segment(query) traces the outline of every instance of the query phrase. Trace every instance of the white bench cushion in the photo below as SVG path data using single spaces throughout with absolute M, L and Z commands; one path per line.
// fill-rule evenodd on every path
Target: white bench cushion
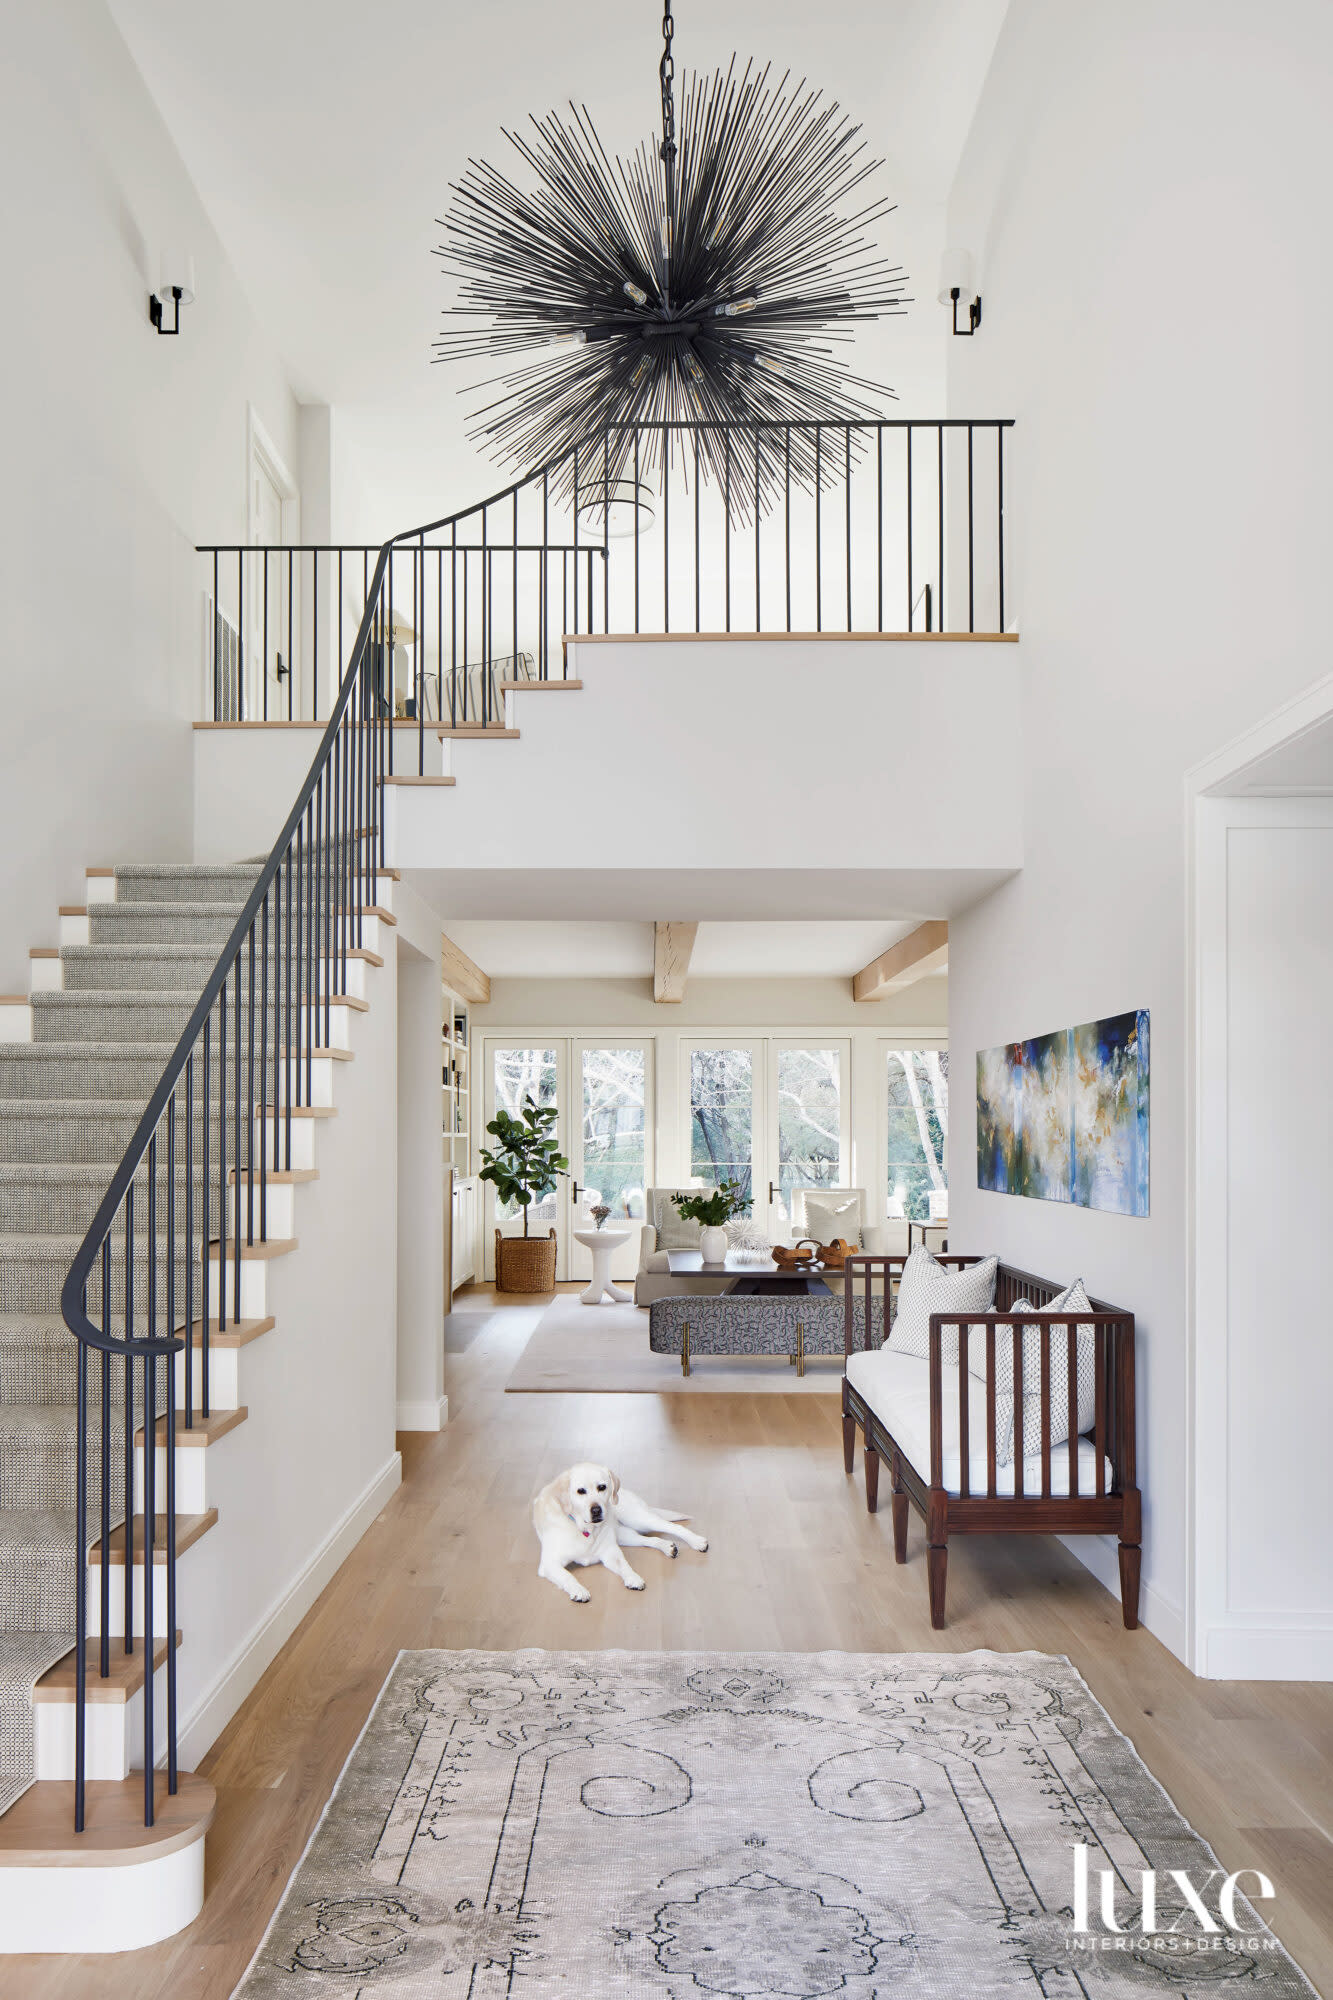
M 889 1432 L 920 1478 L 930 1482 L 930 1403 L 929 1362 L 917 1356 L 894 1353 L 891 1347 L 852 1353 L 846 1364 L 846 1377 Z M 952 1495 L 962 1491 L 958 1386 L 956 1366 L 944 1371 L 942 1385 L 943 1486 Z M 969 1374 L 970 1489 L 973 1496 L 984 1496 L 989 1488 L 986 1440 L 986 1394 L 984 1382 Z M 1077 1449 L 1078 1464 L 1077 1491 L 1081 1496 L 1095 1496 L 1097 1449 L 1087 1438 L 1080 1438 Z M 1051 1495 L 1066 1496 L 1070 1492 L 1067 1444 L 1051 1449 Z M 1040 1453 L 1024 1460 L 1024 1498 L 1042 1496 Z M 1016 1487 L 1014 1461 L 996 1466 L 996 1494 L 1012 1496 Z M 1106 1491 L 1111 1490 L 1112 1468 L 1109 1458 L 1105 1464 Z

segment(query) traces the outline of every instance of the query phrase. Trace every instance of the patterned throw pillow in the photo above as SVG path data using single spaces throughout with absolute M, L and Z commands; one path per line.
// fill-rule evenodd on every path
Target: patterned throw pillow
M 955 1269 L 942 1266 L 927 1249 L 917 1248 L 904 1265 L 890 1337 L 893 1352 L 929 1358 L 929 1317 L 934 1313 L 957 1313 L 961 1318 L 972 1312 L 988 1312 L 993 1305 L 998 1259 L 994 1254 L 973 1265 Z M 941 1345 L 943 1362 L 958 1365 L 958 1327 L 944 1327 Z M 975 1341 L 969 1343 L 970 1352 L 975 1348 Z
M 1031 1326 L 1023 1328 L 1022 1357 L 1023 1401 L 1022 1442 L 1024 1459 L 1041 1456 L 1041 1329 Z M 1009 1463 L 1014 1459 L 1013 1329 L 1004 1326 L 996 1330 L 996 1463 Z M 1050 1441 L 1053 1448 L 1068 1441 L 1069 1429 L 1068 1339 L 1065 1323 L 1050 1328 Z M 1095 1421 L 1095 1328 L 1089 1322 L 1076 1325 L 1076 1369 L 1075 1414 L 1078 1435 L 1091 1429 Z M 1093 1310 L 1081 1278 L 1040 1309 L 1026 1299 L 1019 1299 L 1010 1310 L 1016 1315 L 1040 1311 L 1045 1315 Z M 969 1350 L 969 1370 L 984 1379 L 985 1369 L 984 1346 L 979 1354 L 975 1340 Z M 1000 1393 L 1007 1383 L 1010 1392 Z
M 853 1250 L 860 1245 L 860 1202 L 858 1196 L 844 1197 L 806 1192 L 804 1196 L 804 1234 L 825 1246 L 841 1236 Z
M 662 1251 L 675 1250 L 698 1250 L 702 1226 L 698 1222 L 681 1216 L 669 1193 L 661 1192 L 656 1196 L 656 1211 L 653 1220 L 657 1235 L 657 1248 Z

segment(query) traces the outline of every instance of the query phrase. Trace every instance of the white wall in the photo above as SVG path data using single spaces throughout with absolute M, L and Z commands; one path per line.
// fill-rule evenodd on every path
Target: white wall
M 83 868 L 133 859 L 182 858 L 190 852 L 190 751 L 187 726 L 200 690 L 202 610 L 195 541 L 245 539 L 247 406 L 250 402 L 290 466 L 297 464 L 296 405 L 277 353 L 261 332 L 148 93 L 101 0 L 43 0 L 43 5 L 7 9 L 0 73 L 0 246 L 9 300 L 0 327 L 6 477 L 0 490 L 0 562 L 5 621 L 2 663 L 4 728 L 0 743 L 0 842 L 7 859 L 0 899 L 0 989 L 24 989 L 28 947 L 55 942 L 57 904 L 83 901 Z M 180 338 L 156 337 L 146 312 L 163 244 L 180 244 L 196 257 L 198 300 L 183 311 Z
M 1322 578 L 1333 515 L 1323 462 L 1333 400 L 1326 341 L 1333 271 L 1310 247 L 1324 238 L 1332 188 L 1324 131 L 1333 59 L 1333 11 L 1310 0 L 1283 0 L 1262 9 L 1230 0 L 1129 0 L 1115 8 L 1013 0 L 950 201 L 950 237 L 978 253 L 985 318 L 977 338 L 951 342 L 951 410 L 1015 415 L 1010 530 L 1026 735 L 1009 777 L 1024 816 L 1024 871 L 951 928 L 950 1033 L 955 1083 L 953 1239 L 1057 1278 L 1083 1274 L 1093 1291 L 1137 1313 L 1147 1623 L 1183 1654 L 1187 1598 L 1185 770 L 1325 669 Z M 1135 1220 L 978 1192 L 960 1149 L 972 1115 L 970 1072 L 978 1048 L 1143 1006 L 1153 1022 L 1151 1218 Z M 1109 1579 L 1113 1569 L 1099 1544 L 1074 1544 Z
M 1021 739 L 1016 645 L 961 642 L 626 642 L 569 646 L 570 670 L 582 691 L 519 690 L 512 699 L 520 741 L 452 744 L 456 789 L 396 788 L 387 806 L 389 854 L 401 868 L 448 870 L 436 901 L 446 915 L 644 915 L 853 917 L 946 915 L 1022 862 L 1019 810 L 1012 786 L 995 778 L 1012 767 Z M 670 875 L 679 891 L 687 874 L 699 897 L 665 905 L 652 899 Z M 522 812 L 488 810 L 496 793 L 525 802 Z M 617 877 L 625 906 L 611 907 L 608 877 Z M 551 901 L 577 892 L 585 907 Z
M 441 1131 L 441 1078 L 442 989 L 438 943 L 429 957 L 401 938 L 398 942 L 398 1172 L 397 1261 L 398 1269 L 397 1428 L 432 1431 L 441 1428 L 447 1409 L 443 1385 L 443 1329 L 446 1300 L 443 1269 L 445 1180 Z

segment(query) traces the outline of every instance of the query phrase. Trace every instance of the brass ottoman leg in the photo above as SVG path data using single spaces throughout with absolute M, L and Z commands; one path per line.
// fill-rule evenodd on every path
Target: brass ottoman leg
M 687 1378 L 690 1374 L 689 1323 L 684 1323 L 682 1331 L 683 1335 L 682 1350 L 682 1374 Z

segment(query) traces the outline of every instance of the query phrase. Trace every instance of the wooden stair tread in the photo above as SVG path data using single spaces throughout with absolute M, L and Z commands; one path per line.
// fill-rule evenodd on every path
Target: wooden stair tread
M 281 1119 L 289 1115 L 294 1118 L 329 1118 L 337 1115 L 337 1106 L 314 1106 L 294 1105 L 290 1106 L 269 1104 L 255 1107 L 257 1114 Z
M 564 689 L 574 691 L 581 690 L 584 684 L 580 678 L 560 678 L 543 680 L 503 680 L 498 683 L 499 688 L 502 693 L 541 689 L 541 690 Z
M 73 1781 L 38 1781 L 0 1819 L 0 1867 L 45 1866 L 113 1866 L 139 1863 L 190 1845 L 202 1837 L 212 1820 L 217 1802 L 213 1786 L 195 1773 L 180 1772 L 178 1793 L 169 1795 L 165 1773 L 157 1776 L 154 1827 L 143 1825 L 144 1781 L 141 1771 L 123 1780 L 88 1780 L 85 1791 L 85 1830 L 75 1835 Z
M 265 1261 L 291 1253 L 298 1248 L 299 1239 L 293 1237 L 270 1239 L 240 1244 L 241 1261 Z M 236 1240 L 234 1235 L 229 1235 L 226 1242 L 225 1255 L 228 1262 L 234 1262 L 236 1255 Z M 210 1238 L 209 1243 L 210 1259 L 215 1260 L 220 1244 L 220 1238 Z
M 90 1703 L 122 1705 L 143 1686 L 145 1660 L 141 1635 L 129 1653 L 125 1652 L 123 1638 L 110 1639 L 109 1674 L 105 1680 L 100 1675 L 100 1639 L 94 1638 L 85 1641 L 86 1697 Z M 73 1698 L 76 1686 L 75 1651 L 71 1650 L 46 1672 L 36 1684 L 32 1698 L 34 1702 L 68 1704 Z M 154 1669 L 160 1668 L 167 1658 L 167 1638 L 162 1636 L 154 1641 Z M 177 1649 L 182 1644 L 183 1635 L 179 1630 L 176 1635 Z
M 57 910 L 60 917 L 85 917 L 89 914 L 86 906 L 61 905 Z
M 183 1412 L 177 1411 L 176 1428 L 176 1448 L 205 1448 L 248 1419 L 248 1406 L 240 1406 L 234 1409 L 213 1410 L 205 1418 L 197 1408 L 193 1413 L 194 1421 L 188 1429 L 185 1425 Z M 163 1415 L 157 1421 L 154 1433 L 159 1444 L 166 1444 L 168 1419 Z M 141 1423 L 135 1430 L 135 1445 L 143 1445 L 143 1427 Z
M 201 1538 L 218 1521 L 217 1507 L 211 1507 L 202 1513 L 176 1515 L 176 1548 L 178 1557 Z M 112 1567 L 125 1567 L 125 1527 L 123 1523 L 110 1533 L 109 1560 Z M 167 1516 L 155 1514 L 154 1565 L 165 1565 Z M 136 1514 L 133 1519 L 135 1565 L 142 1565 L 144 1542 L 144 1517 Z M 90 1550 L 89 1563 L 100 1567 L 102 1548 L 100 1536 Z
M 395 928 L 398 921 L 391 911 L 379 905 L 368 905 L 357 908 L 336 910 L 335 914 L 353 916 L 373 917 Z
M 348 947 L 346 951 L 346 957 L 359 959 L 377 967 L 382 967 L 384 963 L 383 956 L 365 947 Z
M 60 947 L 35 947 L 30 949 L 29 954 L 30 959 L 54 959 L 60 957 Z
M 279 1169 L 268 1167 L 263 1175 L 269 1184 L 300 1184 L 319 1179 L 319 1168 Z M 238 1177 L 238 1170 L 233 1167 L 228 1174 L 229 1183 L 234 1185 Z M 239 1171 L 243 1185 L 248 1185 L 248 1168 Z M 254 1171 L 255 1186 L 260 1186 L 260 1170 L 257 1166 Z
M 31 1004 L 31 995 L 26 993 L 18 994 L 0 994 L 0 1006 L 13 1006 L 20 1005 L 27 1006 Z
M 85 877 L 101 879 L 114 878 L 116 871 L 114 867 L 87 867 L 85 871 Z
M 456 778 L 451 775 L 437 775 L 415 774 L 410 775 L 386 774 L 380 781 L 384 786 L 414 787 L 452 787 L 456 785 Z
M 459 724 L 436 727 L 435 733 L 440 740 L 452 739 L 469 740 L 480 739 L 511 740 L 519 738 L 521 732 L 517 729 L 493 724 Z
M 235 1320 L 230 1318 L 225 1327 L 220 1329 L 218 1318 L 210 1318 L 208 1325 L 210 1347 L 219 1350 L 233 1350 L 241 1348 L 273 1328 L 276 1323 L 275 1317 L 270 1315 L 260 1318 Z M 197 1319 L 190 1324 L 191 1344 L 198 1349 L 203 1346 L 203 1322 Z M 184 1324 L 176 1328 L 177 1334 L 184 1335 Z

